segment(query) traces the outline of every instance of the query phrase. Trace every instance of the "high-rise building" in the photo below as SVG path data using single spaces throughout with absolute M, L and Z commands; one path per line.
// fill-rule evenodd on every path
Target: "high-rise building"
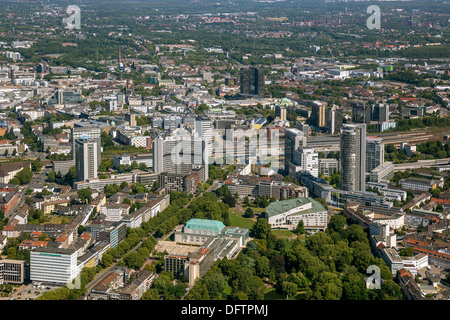
M 172 136 L 155 139 L 153 142 L 153 166 L 155 174 L 164 172 L 174 174 L 188 175 L 201 164 L 205 168 L 204 179 L 202 182 L 208 180 L 208 167 L 207 144 L 205 140 L 190 134 L 185 130 L 181 129 L 177 129 Z
M 371 106 L 370 106 L 363 104 L 358 104 L 360 103 L 353 105 L 352 120 L 355 123 L 370 123 L 371 119 Z
M 318 177 L 319 171 L 319 160 L 318 153 L 313 150 L 315 149 L 307 148 L 303 148 L 299 147 L 294 153 L 294 163 L 300 167 L 300 171 L 308 172 L 315 177 Z
M 259 68 L 251 67 L 247 67 L 245 68 L 241 68 L 240 73 L 240 93 L 244 95 L 255 95 L 263 97 L 264 95 L 264 77 L 263 70 Z
M 136 126 L 136 115 L 134 114 L 129 113 L 125 114 L 125 120 L 128 121 L 129 126 Z
M 376 103 L 378 104 L 372 105 L 372 113 L 371 111 L 372 116 L 371 120 L 379 122 L 388 122 L 389 120 L 390 111 L 389 110 L 389 105 Z
M 72 142 L 72 159 L 76 161 L 75 144 L 76 139 L 90 139 L 94 140 L 97 144 L 98 148 L 97 149 L 97 168 L 101 161 L 101 129 L 90 124 L 85 124 L 83 122 L 76 124 L 72 130 L 72 134 L 71 138 Z
M 325 115 L 326 105 L 318 103 L 314 103 L 312 106 L 311 119 L 313 125 L 317 127 L 324 127 L 325 125 Z
M 280 118 L 280 120 L 285 121 L 287 118 L 287 111 L 285 107 L 278 105 L 277 105 L 275 109 L 275 116 Z
M 198 117 L 195 122 L 195 130 L 198 137 L 206 141 L 207 145 L 207 151 L 206 153 L 208 157 L 210 157 L 212 153 L 212 120 L 207 117 Z
M 299 147 L 303 147 L 306 146 L 306 138 L 304 134 L 301 130 L 294 128 L 290 128 L 292 129 L 286 129 L 285 132 L 285 168 L 287 168 L 289 162 L 293 162 L 294 160 L 294 151 L 298 149 Z
M 340 189 L 342 190 L 354 192 L 355 191 L 365 191 L 366 154 L 366 124 L 344 124 L 341 128 L 340 151 Z
M 84 181 L 91 178 L 97 178 L 98 160 L 98 151 L 97 153 L 99 147 L 96 141 L 92 139 L 76 139 L 75 142 L 75 150 L 76 158 L 75 162 L 76 174 L 76 181 Z
M 367 137 L 366 150 L 366 172 L 369 173 L 374 169 L 384 163 L 384 145 L 381 138 L 375 138 L 369 137 L 368 139 Z
M 337 106 L 333 106 L 325 110 L 325 126 L 331 134 L 337 133 L 339 132 L 343 122 L 343 110 L 337 107 Z

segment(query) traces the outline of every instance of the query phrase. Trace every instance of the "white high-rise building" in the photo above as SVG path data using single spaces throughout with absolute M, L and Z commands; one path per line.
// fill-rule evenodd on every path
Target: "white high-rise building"
M 212 153 L 212 122 L 209 118 L 205 117 L 200 117 L 196 119 L 195 124 L 195 131 L 198 137 L 205 140 L 207 143 L 207 151 L 206 153 L 208 158 L 211 157 Z
M 294 153 L 294 164 L 300 167 L 300 171 L 308 172 L 315 177 L 318 177 L 319 173 L 319 160 L 318 153 L 313 150 L 315 149 L 309 148 L 298 148 Z
M 155 139 L 153 142 L 153 167 L 155 173 L 161 173 L 163 172 L 175 174 L 182 174 L 186 175 L 192 172 L 193 167 L 200 165 L 204 166 L 205 170 L 204 181 L 208 180 L 208 166 L 207 143 L 204 139 L 191 135 L 187 130 L 181 129 L 176 129 L 173 133 L 173 135 L 168 137 Z
M 37 248 L 30 252 L 30 280 L 34 282 L 42 282 L 47 284 L 64 285 L 69 283 L 76 278 L 80 271 L 80 267 L 77 263 L 78 254 L 76 250 L 72 249 L 46 248 Z

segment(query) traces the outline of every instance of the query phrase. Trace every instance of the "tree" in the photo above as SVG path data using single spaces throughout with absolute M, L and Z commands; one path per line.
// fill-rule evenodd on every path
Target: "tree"
M 331 218 L 328 226 L 330 230 L 335 230 L 333 231 L 339 232 L 342 230 L 346 223 L 346 219 L 344 216 L 340 215 L 333 215 Z
M 36 172 L 40 172 L 41 169 L 43 165 L 42 164 L 39 158 L 38 159 L 31 162 L 31 167 L 32 171 Z
M 56 178 L 56 174 L 55 171 L 50 171 L 47 176 L 47 181 L 50 182 L 55 182 Z
M 80 235 L 84 233 L 86 231 L 86 227 L 82 225 L 81 224 L 78 228 L 78 234 L 80 234 Z
M 267 239 L 271 233 L 271 227 L 267 219 L 263 218 L 260 218 L 253 226 L 251 230 L 250 230 L 254 237 L 254 238 L 261 239 Z
M 407 248 L 403 248 L 399 251 L 399 255 L 401 256 L 412 257 L 414 255 L 414 251 L 412 247 L 405 247 Z
M 245 212 L 243 216 L 243 217 L 248 218 L 252 218 L 254 217 L 254 213 L 252 208 L 250 207 L 248 207 Z
M 343 278 L 342 289 L 343 287 L 343 299 L 348 300 L 368 300 L 368 295 L 366 285 L 363 275 L 359 273 L 353 268 L 352 272 L 347 273 Z
M 138 168 L 140 170 L 146 170 L 147 169 L 147 165 L 144 163 L 139 163 Z
M 131 252 L 125 256 L 123 260 L 126 266 L 129 268 L 137 270 L 141 268 L 145 262 L 145 258 L 140 254 L 137 252 Z
M 296 284 L 288 281 L 285 281 L 281 284 L 283 296 L 284 295 L 291 299 L 294 297 L 298 290 L 298 288 Z
M 33 177 L 33 173 L 30 168 L 25 168 L 16 174 L 16 176 L 9 182 L 13 184 L 17 184 L 24 185 L 30 183 Z M 17 180 L 16 180 L 13 179 L 17 178 Z M 13 182 L 12 182 L 13 180 L 15 181 Z M 20 183 L 15 183 L 18 182 Z
M 222 201 L 230 207 L 235 207 L 236 203 L 235 197 L 231 194 L 231 191 L 230 193 L 225 195 L 222 199 Z
M 75 166 L 73 166 L 69 168 L 69 170 L 64 177 L 64 179 L 65 183 L 70 184 L 72 184 L 73 181 L 75 181 L 76 175 L 76 170 Z
M 88 202 L 86 203 L 90 204 L 92 201 L 92 192 L 88 189 L 79 189 L 77 193 L 80 200 L 84 203 Z
M 151 193 L 155 193 L 156 191 L 159 187 L 158 181 L 155 180 L 153 183 L 150 191 Z
M 303 220 L 299 220 L 298 224 L 296 228 L 297 235 L 298 234 L 304 234 L 306 233 L 306 229 L 304 228 L 304 224 Z
M 221 298 L 224 290 L 227 284 L 226 278 L 221 272 L 217 271 L 212 271 L 214 272 L 208 272 L 203 279 L 203 282 L 206 287 L 207 290 L 209 295 L 212 300 Z

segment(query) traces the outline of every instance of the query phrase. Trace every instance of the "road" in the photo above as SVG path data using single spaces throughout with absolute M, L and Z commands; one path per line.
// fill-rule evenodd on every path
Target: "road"
M 101 272 L 95 275 L 94 280 L 89 283 L 86 287 L 87 291 L 87 294 L 89 294 L 90 290 L 107 274 L 116 267 L 117 263 L 118 262 L 114 263 L 109 267 Z M 135 251 L 139 249 L 142 244 L 142 239 L 135 247 L 126 253 L 127 254 Z M 120 258 L 119 261 L 121 260 Z

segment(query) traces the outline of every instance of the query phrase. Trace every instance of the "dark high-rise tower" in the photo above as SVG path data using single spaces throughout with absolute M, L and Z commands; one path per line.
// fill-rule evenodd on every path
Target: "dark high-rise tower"
M 260 68 L 250 67 L 241 68 L 240 79 L 240 93 L 244 95 L 251 95 L 264 96 L 264 76 L 263 72 Z
M 340 151 L 340 189 L 342 190 L 354 192 L 355 191 L 365 191 L 366 156 L 366 124 L 343 124 L 341 128 Z

